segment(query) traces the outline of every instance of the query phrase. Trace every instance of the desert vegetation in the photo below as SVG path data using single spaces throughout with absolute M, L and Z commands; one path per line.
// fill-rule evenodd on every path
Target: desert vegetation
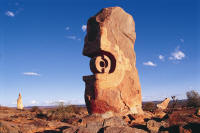
M 200 97 L 199 93 L 193 90 L 192 91 L 188 91 L 186 94 L 187 98 L 187 106 L 190 107 L 196 107 L 194 108 L 199 107 L 200 107 Z
M 153 102 L 148 102 L 144 104 L 143 105 L 143 110 L 152 112 L 155 111 L 156 107 L 156 104 Z
M 59 103 L 59 105 L 55 108 L 51 109 L 46 112 L 46 116 L 48 120 L 56 120 L 65 122 L 69 122 L 71 120 L 76 118 L 78 114 L 79 115 L 80 115 L 81 107 L 80 107 L 73 105 L 64 105 L 63 103 Z

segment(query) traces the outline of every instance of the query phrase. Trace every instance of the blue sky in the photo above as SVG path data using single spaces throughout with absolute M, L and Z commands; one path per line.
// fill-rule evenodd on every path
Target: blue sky
M 94 15 L 104 7 L 119 6 L 132 15 L 136 24 L 136 34 L 137 36 L 135 45 L 136 57 L 136 64 L 139 74 L 142 91 L 143 100 L 160 100 L 170 96 L 175 95 L 179 99 L 186 98 L 185 93 L 190 90 L 195 90 L 200 92 L 200 33 L 200 3 L 196 0 L 107 0 L 58 0 L 0 0 L 0 105 L 15 106 L 18 93 L 22 92 L 23 101 L 25 106 L 34 105 L 50 105 L 57 101 L 63 101 L 67 103 L 78 104 L 84 103 L 84 93 L 85 85 L 82 80 L 82 76 L 91 74 L 89 67 L 89 58 L 82 55 L 86 25 L 88 18 Z

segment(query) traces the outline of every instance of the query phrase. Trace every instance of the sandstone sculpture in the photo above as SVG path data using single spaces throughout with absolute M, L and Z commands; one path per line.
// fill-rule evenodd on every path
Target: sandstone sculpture
M 20 93 L 19 92 L 19 96 L 17 100 L 17 109 L 22 110 L 23 108 L 22 98 Z
M 157 108 L 162 110 L 166 109 L 170 101 L 170 98 L 165 98 L 165 99 L 162 103 L 158 104 L 157 103 Z
M 104 114 L 109 113 L 123 115 L 130 114 L 143 113 L 142 109 L 141 88 L 139 80 L 138 73 L 136 67 L 136 56 L 134 50 L 134 45 L 136 38 L 135 28 L 135 24 L 133 19 L 131 15 L 125 12 L 122 8 L 118 7 L 103 8 L 99 13 L 89 19 L 87 25 L 87 33 L 84 44 L 83 55 L 87 56 L 91 58 L 90 64 L 90 68 L 94 75 L 87 76 L 83 76 L 83 80 L 84 80 L 86 84 L 85 93 L 85 100 L 88 111 L 91 114 Z

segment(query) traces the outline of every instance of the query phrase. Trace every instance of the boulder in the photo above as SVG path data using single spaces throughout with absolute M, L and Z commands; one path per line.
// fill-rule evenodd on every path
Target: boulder
M 141 125 L 145 125 L 146 124 L 144 120 L 146 118 L 145 115 L 141 114 L 132 114 L 134 115 L 129 115 L 129 116 L 132 120 L 130 123 L 130 125 L 141 124 Z
M 147 127 L 151 133 L 157 133 L 159 131 L 161 124 L 160 123 L 155 121 L 156 120 L 149 120 L 147 123 Z
M 167 114 L 164 112 L 160 110 L 156 110 L 154 113 L 153 117 L 156 118 L 160 118 L 160 119 L 164 118 Z
M 103 124 L 100 122 L 89 122 L 91 123 L 87 123 L 86 127 L 88 132 L 92 133 L 96 133 L 101 129 Z
M 140 85 L 138 73 L 136 67 L 136 55 L 134 49 L 134 45 L 136 38 L 135 23 L 131 15 L 125 12 L 122 8 L 118 7 L 103 8 L 99 13 L 89 19 L 87 23 L 87 32 L 84 43 L 83 55 L 87 56 L 91 58 L 90 64 L 90 68 L 94 75 L 84 76 L 83 75 L 83 79 L 86 85 L 85 90 L 85 100 L 87 108 L 89 114 L 104 114 L 108 112 L 113 112 L 108 114 L 119 115 L 123 116 L 129 114 L 143 113 L 142 108 L 141 86 Z
M 117 116 L 113 117 L 112 117 L 104 120 L 103 125 L 103 127 L 122 127 L 127 126 L 127 125 L 123 119 L 119 117 L 115 117 Z
M 168 123 L 164 121 L 158 122 L 154 120 L 149 120 L 147 123 L 147 127 L 150 132 L 153 133 L 158 133 L 158 132 L 162 126 L 163 129 L 164 128 L 168 128 L 169 126 L 169 124 Z
M 82 126 L 86 127 L 88 123 L 92 123 L 97 122 L 103 123 L 104 120 L 101 115 L 100 115 L 92 114 L 94 115 L 90 115 L 83 117 L 83 118 L 78 120 L 77 124 L 74 125 Z

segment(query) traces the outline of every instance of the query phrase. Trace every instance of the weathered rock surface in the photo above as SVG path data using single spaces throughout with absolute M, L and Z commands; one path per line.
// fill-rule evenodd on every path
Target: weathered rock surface
M 110 117 L 112 118 L 105 119 L 103 123 L 103 126 L 106 127 L 120 127 L 127 126 L 127 125 L 123 119 L 119 117 Z
M 154 113 L 153 117 L 156 118 L 160 118 L 160 119 L 164 118 L 167 114 L 161 110 L 156 110 Z
M 196 109 L 190 109 L 174 111 L 172 114 L 168 114 L 166 118 L 162 119 L 157 119 L 153 113 L 145 111 L 143 115 L 139 114 L 133 114 L 135 115 L 130 114 L 126 116 L 120 117 L 116 116 L 108 118 L 102 117 L 102 114 L 87 115 L 82 118 L 82 113 L 78 113 L 79 115 L 79 119 L 74 120 L 74 117 L 68 118 L 75 122 L 72 124 L 67 121 L 62 121 L 59 119 L 51 120 L 45 117 L 38 117 L 38 111 L 33 112 L 32 109 L 25 109 L 22 111 L 14 108 L 0 107 L 0 133 L 9 133 L 7 132 L 16 133 L 58 133 L 125 133 L 134 132 L 142 133 L 149 132 L 170 133 L 179 133 L 177 132 L 184 133 L 191 133 L 195 132 L 200 131 L 200 118 L 196 114 Z M 44 112 L 55 111 L 58 109 L 41 109 L 43 113 Z M 144 118 L 144 123 L 143 121 Z
M 128 114 L 143 113 L 141 106 L 142 106 L 141 97 L 141 88 L 139 80 L 138 73 L 136 67 L 136 56 L 134 50 L 134 45 L 136 38 L 135 28 L 135 24 L 133 19 L 131 15 L 125 12 L 122 8 L 118 7 L 103 8 L 98 14 L 92 17 L 88 20 L 87 27 L 87 34 L 85 38 L 85 42 L 83 51 L 83 55 L 87 56 L 91 58 L 90 64 L 90 68 L 94 75 L 84 76 L 83 79 L 86 83 L 85 94 L 85 100 L 88 111 L 91 114 L 104 114 L 108 112 L 114 114 L 124 115 Z
M 0 133 L 19 133 L 19 129 L 15 126 L 11 125 L 11 124 L 6 122 L 0 121 Z
M 147 123 L 147 127 L 151 133 L 158 133 L 158 131 L 159 131 L 161 127 L 165 128 L 169 127 L 169 124 L 164 121 L 158 122 L 154 120 L 149 120 Z
M 140 129 L 128 127 L 108 127 L 104 129 L 103 132 L 104 133 L 146 133 L 148 132 Z
M 19 96 L 17 100 L 17 109 L 23 110 L 21 109 L 23 109 L 23 105 L 22 100 L 21 93 L 19 93 Z
M 157 103 L 157 108 L 162 110 L 166 109 L 170 101 L 170 98 L 166 98 L 162 103 L 158 104 Z
M 90 119 L 87 119 L 87 123 L 83 125 L 77 126 L 72 127 L 67 129 L 62 132 L 65 133 L 128 133 L 135 132 L 142 133 L 146 133 L 146 131 L 139 129 L 129 127 L 126 123 L 121 117 L 118 117 L 114 116 L 116 117 L 112 117 L 105 119 L 103 119 L 103 121 L 100 119 L 96 119 L 95 121 L 94 117 Z

